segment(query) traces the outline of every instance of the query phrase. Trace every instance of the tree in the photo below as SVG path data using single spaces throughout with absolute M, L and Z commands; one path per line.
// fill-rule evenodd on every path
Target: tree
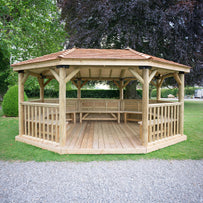
M 0 17 L 0 38 L 3 43 L 7 46 L 7 52 L 11 55 L 10 62 L 12 63 L 40 56 L 61 50 L 63 47 L 66 40 L 67 35 L 64 31 L 64 25 L 60 21 L 60 11 L 57 6 L 55 0 L 0 0 L 0 8 L 1 12 Z M 6 80 L 10 85 L 14 85 L 17 81 L 17 77 L 10 67 L 9 72 L 9 76 Z M 35 79 L 28 79 L 33 80 L 34 86 L 38 85 Z
M 62 18 L 66 23 L 65 28 L 70 37 L 67 48 L 75 46 L 77 47 L 96 48 L 123 48 L 130 47 L 139 51 L 188 65 L 194 67 L 190 75 L 186 75 L 186 83 L 192 85 L 197 84 L 201 84 L 203 76 L 203 68 L 200 60 L 202 44 L 201 40 L 202 32 L 202 4 L 200 1 L 190 0 L 186 1 L 172 0 L 160 1 L 162 0 L 153 0 L 149 1 L 145 0 L 128 0 L 124 1 L 120 0 L 100 0 L 96 1 L 88 0 L 84 1 L 80 0 L 76 1 L 72 0 L 58 0 L 58 4 L 62 10 Z
M 0 85 L 1 83 L 0 90 L 0 100 L 2 100 L 3 95 L 6 93 L 8 85 L 9 84 L 4 81 L 7 76 L 8 78 L 9 73 L 8 71 L 10 63 L 9 58 L 10 58 L 10 54 L 9 54 L 7 46 L 2 42 L 4 41 L 0 41 Z

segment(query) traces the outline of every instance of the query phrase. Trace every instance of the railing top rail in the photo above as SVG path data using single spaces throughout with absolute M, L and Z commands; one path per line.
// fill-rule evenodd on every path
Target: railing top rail
M 159 103 L 153 104 L 149 104 L 148 107 L 154 107 L 167 106 L 174 106 L 181 105 L 181 103 L 179 102 L 175 102 L 173 103 Z
M 59 107 L 59 104 L 53 103 L 44 103 L 30 102 L 23 102 L 21 103 L 22 105 L 33 106 L 48 107 Z

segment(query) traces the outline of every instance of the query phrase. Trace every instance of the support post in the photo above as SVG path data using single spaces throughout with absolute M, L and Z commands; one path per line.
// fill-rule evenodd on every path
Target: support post
M 157 100 L 158 102 L 161 98 L 161 85 L 163 84 L 160 84 L 160 80 L 161 79 L 157 80 Z
M 66 84 L 65 80 L 66 76 L 66 69 L 64 68 L 60 68 L 59 71 L 59 112 L 60 118 L 59 129 L 60 141 L 60 146 L 65 146 L 66 140 Z
M 43 102 L 44 102 L 44 79 L 42 78 L 38 78 L 38 80 L 40 88 L 40 101 Z
M 21 137 L 24 133 L 24 121 L 23 123 L 24 119 L 23 106 L 21 103 L 22 102 L 24 102 L 24 84 L 23 82 L 24 72 L 19 72 L 18 75 L 18 101 L 19 117 L 19 134 Z
M 78 80 L 77 85 L 77 98 L 80 99 L 81 97 L 81 80 Z
M 180 108 L 180 113 L 179 117 L 180 125 L 180 134 L 183 135 L 184 133 L 184 72 L 180 72 L 179 75 L 181 82 L 181 84 L 179 86 L 179 102 L 181 103 Z
M 148 144 L 148 112 L 149 96 L 149 67 L 148 69 L 147 67 L 142 70 L 143 72 L 142 71 L 143 83 L 144 81 L 143 85 L 142 106 L 142 141 L 144 146 L 147 146 Z
M 123 80 L 120 80 L 120 88 L 119 86 L 120 92 L 120 100 L 123 100 Z

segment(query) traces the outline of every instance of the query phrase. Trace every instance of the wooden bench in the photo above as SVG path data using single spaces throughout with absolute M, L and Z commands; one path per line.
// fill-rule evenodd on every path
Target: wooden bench
M 110 121 L 116 120 L 119 124 L 120 122 L 120 111 L 81 111 L 80 114 L 80 122 L 81 124 L 83 120 L 112 120 Z
M 101 100 L 97 99 L 92 100 L 86 99 L 80 101 L 79 110 L 78 112 L 80 113 L 80 122 L 81 124 L 83 120 L 109 120 L 113 121 L 114 120 L 120 123 L 120 100 L 115 100 L 105 99 Z
M 143 119 L 141 118 L 129 118 L 128 115 L 132 115 L 130 114 L 137 115 L 142 115 L 142 112 L 136 111 L 123 111 L 124 117 L 124 123 L 127 123 L 127 121 L 140 121 Z

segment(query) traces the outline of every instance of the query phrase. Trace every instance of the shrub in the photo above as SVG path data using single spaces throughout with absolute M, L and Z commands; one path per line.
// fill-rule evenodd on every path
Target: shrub
M 17 85 L 12 87 L 7 91 L 7 92 L 4 97 L 3 99 L 2 108 L 4 115 L 8 116 L 12 116 L 14 117 L 18 116 L 18 87 Z M 24 98 L 26 102 L 27 100 L 27 96 L 24 92 Z

